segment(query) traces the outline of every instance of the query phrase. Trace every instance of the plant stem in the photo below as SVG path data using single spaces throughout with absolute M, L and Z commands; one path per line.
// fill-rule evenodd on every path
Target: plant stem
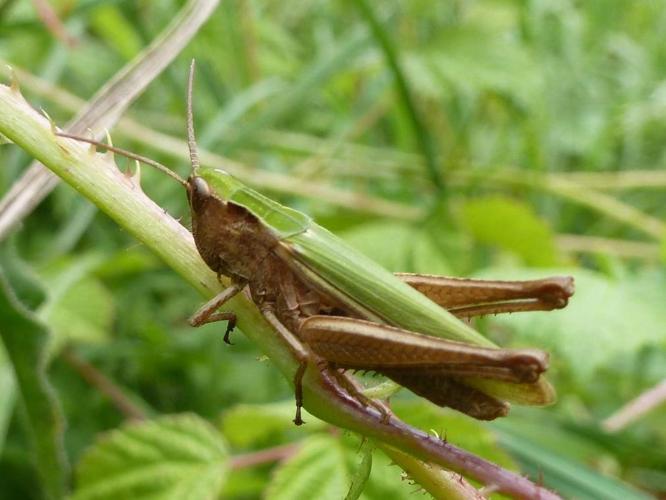
M 294 455 L 302 446 L 298 443 L 290 443 L 292 444 L 283 445 L 265 449 L 255 452 L 233 456 L 231 459 L 230 467 L 233 471 L 273 462 L 284 460 Z
M 124 393 L 120 387 L 90 363 L 80 357 L 70 348 L 66 346 L 61 355 L 62 359 L 76 371 L 86 382 L 108 398 L 123 415 L 126 419 L 142 420 L 147 418 L 147 414 L 138 406 L 131 401 Z
M 614 433 L 622 431 L 630 424 L 638 420 L 643 416 L 666 402 L 666 380 L 662 380 L 661 382 L 641 394 L 627 403 L 615 413 L 607 418 L 602 422 L 602 426 L 607 432 Z

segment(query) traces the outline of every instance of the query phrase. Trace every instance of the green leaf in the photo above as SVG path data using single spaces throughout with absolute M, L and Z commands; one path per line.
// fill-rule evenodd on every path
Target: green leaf
M 478 241 L 511 251 L 520 256 L 526 264 L 533 266 L 552 266 L 558 263 L 557 252 L 552 231 L 545 221 L 539 218 L 529 206 L 521 202 L 501 196 L 492 196 L 468 201 L 462 207 L 461 213 L 464 226 Z
M 450 273 L 450 267 L 443 253 L 425 231 L 418 230 L 412 226 L 391 221 L 392 222 L 376 222 L 359 225 L 347 231 L 342 235 L 345 241 L 389 270 L 396 272 L 411 272 L 437 274 L 445 274 Z
M 352 476 L 351 484 L 345 500 L 356 500 L 361 496 L 368 481 L 369 480 L 372 469 L 374 443 L 370 442 L 369 440 L 365 440 L 362 445 L 360 450 L 361 458 L 361 462 Z
M 303 110 L 303 105 L 311 99 L 313 94 L 321 90 L 329 79 L 353 63 L 368 47 L 368 36 L 364 30 L 355 28 L 340 37 L 341 42 L 331 46 L 330 50 L 323 51 L 321 57 L 301 72 L 300 78 L 290 85 L 289 90 L 271 101 L 261 112 L 244 126 L 239 128 L 237 135 L 233 138 L 236 146 L 254 135 L 258 131 L 278 122 L 295 113 Z
M 102 5 L 94 10 L 91 17 L 91 23 L 94 30 L 112 47 L 126 60 L 130 60 L 141 51 L 143 43 L 140 36 L 136 31 L 132 23 L 126 19 L 118 8 L 112 5 Z
M 95 343 L 101 343 L 108 339 L 114 313 L 113 297 L 101 282 L 90 274 L 103 259 L 97 255 L 88 255 L 76 260 L 60 259 L 41 272 L 49 292 L 47 302 L 40 308 L 39 315 L 52 329 L 54 334 L 52 352 L 56 352 L 68 341 Z
M 87 278 L 73 284 L 56 302 L 51 304 L 44 319 L 51 327 L 55 335 L 54 342 L 54 349 L 56 350 L 68 341 L 94 343 L 101 343 L 108 339 L 114 313 L 113 298 L 110 293 L 99 280 L 92 278 Z
M 217 498 L 225 481 L 228 470 L 228 451 L 223 438 L 214 427 L 196 415 L 186 415 L 164 416 L 153 420 L 128 424 L 107 434 L 84 455 L 76 471 L 77 483 L 73 500 L 132 498 L 138 500 L 147 499 L 197 500 Z
M 10 239 L 8 242 L 0 247 L 0 265 L 3 269 L 15 295 L 20 303 L 30 310 L 36 310 L 46 300 L 46 293 L 44 289 L 44 285 L 33 269 L 25 262 L 21 258 L 15 244 L 15 240 Z
M 110 279 L 117 279 L 142 273 L 161 268 L 163 264 L 155 255 L 150 253 L 143 247 L 123 249 L 101 262 L 95 269 L 95 275 L 105 280 Z
M 222 427 L 224 435 L 234 447 L 245 448 L 265 442 L 277 434 L 285 433 L 294 430 L 293 422 L 295 407 L 293 400 L 283 402 L 251 405 L 247 404 L 238 405 L 226 412 L 222 419 Z M 326 424 L 303 410 L 303 418 L 307 424 L 307 431 L 321 430 Z
M 316 435 L 308 438 L 297 453 L 291 458 L 280 465 L 266 491 L 266 500 L 289 500 L 303 498 L 315 498 L 319 500 L 338 500 L 345 497 L 349 482 L 349 477 L 343 448 L 339 440 L 334 437 L 323 435 Z
M 4 271 L 0 269 L 0 317 L 3 321 L 0 325 L 0 334 L 12 366 L 19 393 L 24 423 L 32 445 L 34 459 L 45 497 L 55 499 L 61 498 L 65 492 L 68 467 L 64 450 L 63 435 L 64 421 L 55 393 L 46 378 L 46 351 L 49 334 L 45 327 L 26 309 L 20 304 L 11 288 Z M 28 280 L 23 280 L 24 286 Z
M 397 272 L 404 269 L 413 238 L 413 230 L 406 224 L 383 222 L 376 222 L 361 225 L 353 228 L 342 235 L 345 241 L 389 270 Z
M 412 52 L 407 60 L 407 68 L 412 80 L 420 91 L 438 97 L 445 93 L 451 92 L 451 87 L 457 88 L 459 94 L 490 91 L 503 93 L 526 105 L 542 86 L 542 76 L 527 50 L 515 42 L 513 36 L 499 36 L 497 31 L 492 31 L 482 26 L 469 24 L 457 27 L 449 26 L 438 31 L 437 39 L 430 49 Z
M 316 434 L 302 441 L 302 446 L 296 454 L 278 466 L 266 491 L 266 500 L 305 498 L 330 499 L 338 500 L 345 497 L 352 487 L 353 477 L 362 478 L 369 472 L 369 478 L 365 482 L 359 498 L 363 500 L 384 500 L 388 498 L 408 498 L 415 488 L 413 484 L 405 481 L 402 471 L 382 451 L 372 450 L 372 460 L 364 456 L 359 467 L 359 437 L 352 434 L 333 436 L 329 434 Z

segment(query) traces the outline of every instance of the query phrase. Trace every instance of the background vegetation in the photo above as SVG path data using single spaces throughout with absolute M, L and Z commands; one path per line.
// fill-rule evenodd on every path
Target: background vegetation
M 391 270 L 518 279 L 569 273 L 576 278 L 577 292 L 566 311 L 484 318 L 478 328 L 502 345 L 543 347 L 551 352 L 551 377 L 560 401 L 548 409 L 513 408 L 510 418 L 484 425 L 400 392 L 392 404 L 404 419 L 507 467 L 524 471 L 570 498 L 638 498 L 666 493 L 666 412 L 664 406 L 623 425 L 609 419 L 621 406 L 666 378 L 666 227 L 664 135 L 666 131 L 666 13 L 659 2 L 603 1 L 394 1 L 373 5 L 378 26 L 357 2 L 275 2 L 236 0 L 223 3 L 187 49 L 132 107 L 128 116 L 145 127 L 137 131 L 122 123 L 113 132 L 116 143 L 187 172 L 182 150 L 166 139 L 184 137 L 184 100 L 187 64 L 193 56 L 198 62 L 195 111 L 201 147 L 220 155 L 228 169 L 266 194 L 307 213 Z M 292 426 L 293 390 L 239 333 L 232 348 L 222 344 L 219 324 L 193 330 L 184 321 L 202 300 L 183 281 L 68 186 L 60 186 L 2 246 L 2 262 L 24 300 L 48 327 L 49 376 L 66 422 L 65 450 L 75 472 L 74 496 L 89 499 L 94 492 L 121 496 L 139 475 L 144 485 L 160 475 L 172 478 L 161 493 L 194 498 L 343 498 L 360 461 L 358 439 L 309 418 L 305 428 Z M 181 2 L 53 1 L 74 44 L 69 45 L 44 27 L 29 2 L 0 1 L 0 58 L 40 78 L 45 87 L 22 84 L 28 100 L 64 124 L 77 105 L 62 89 L 85 100 L 155 37 L 181 7 Z M 44 439 L 26 433 L 17 399 L 14 369 L 0 352 L 0 498 L 38 498 L 59 488 L 37 479 L 29 443 Z M 407 498 L 415 488 L 378 453 L 364 498 Z M 170 213 L 188 218 L 182 187 L 155 172 L 143 172 L 143 189 Z M 0 190 L 7 191 L 30 160 L 18 147 L 1 146 Z M 128 417 L 149 417 L 149 422 L 128 427 Z M 113 399 L 103 385 L 109 383 L 122 392 Z M 2 324 L 11 321 L 10 312 L 0 307 Z M 398 65 L 390 65 L 390 54 L 399 54 Z M 58 431 L 44 423 L 43 434 Z

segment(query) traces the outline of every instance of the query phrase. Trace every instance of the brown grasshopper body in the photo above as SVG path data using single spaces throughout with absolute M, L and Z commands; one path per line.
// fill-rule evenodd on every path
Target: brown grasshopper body
M 297 405 L 301 405 L 300 379 L 308 362 L 314 361 L 331 369 L 362 369 L 381 373 L 438 405 L 451 407 L 479 419 L 493 419 L 508 412 L 506 403 L 464 384 L 463 376 L 485 377 L 519 383 L 533 383 L 546 370 L 548 361 L 545 352 L 531 349 L 516 350 L 487 348 L 431 337 L 389 326 L 367 321 L 335 298 L 320 290 L 285 259 L 280 240 L 246 209 L 216 196 L 201 177 L 191 176 L 186 183 L 192 215 L 192 230 L 197 247 L 207 265 L 218 274 L 230 277 L 234 284 L 202 308 L 190 321 L 195 326 L 222 319 L 234 321 L 233 313 L 214 313 L 222 303 L 247 286 L 252 299 L 272 326 L 288 339 L 302 364 L 295 378 Z M 412 286 L 465 317 L 492 312 L 559 308 L 564 306 L 572 290 L 569 278 L 555 278 L 530 282 L 502 282 L 444 279 L 445 286 L 435 286 L 435 276 L 401 275 Z M 302 422 L 297 414 L 296 423 Z

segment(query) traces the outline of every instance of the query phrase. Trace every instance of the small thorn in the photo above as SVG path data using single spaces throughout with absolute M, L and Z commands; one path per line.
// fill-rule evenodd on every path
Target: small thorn
M 53 120 L 43 108 L 39 108 L 41 112 L 49 122 L 51 131 L 53 135 L 57 135 L 58 131 L 57 126 L 56 126 L 54 121 Z
M 11 65 L 6 65 L 10 73 L 10 87 L 13 92 L 20 95 L 21 92 L 20 89 L 19 81 L 15 70 L 14 69 Z
M 136 184 L 139 188 L 140 186 L 141 170 L 140 162 L 136 160 L 135 161 L 135 168 L 133 173 L 132 173 L 130 168 L 128 168 L 128 176 L 134 184 Z

